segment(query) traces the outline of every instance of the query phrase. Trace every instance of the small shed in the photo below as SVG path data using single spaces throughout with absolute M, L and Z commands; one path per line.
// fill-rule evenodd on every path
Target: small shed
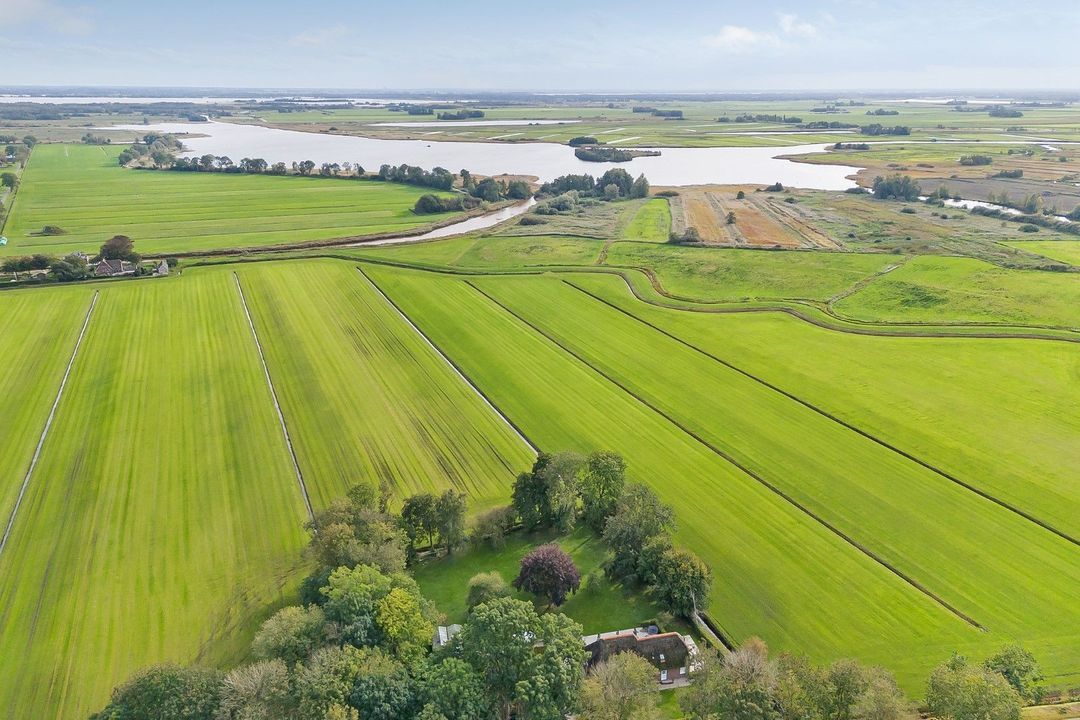
M 453 624 L 448 626 L 438 626 L 432 641 L 432 648 L 435 649 L 444 646 L 450 642 L 454 636 L 458 634 L 461 630 L 461 625 L 457 624 Z

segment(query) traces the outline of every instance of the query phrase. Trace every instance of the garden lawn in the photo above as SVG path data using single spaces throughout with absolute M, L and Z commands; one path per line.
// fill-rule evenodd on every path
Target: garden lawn
M 138 252 L 159 255 L 173 253 L 279 245 L 405 231 L 449 218 L 454 214 L 416 215 L 411 211 L 417 199 L 429 190 L 400 184 L 330 178 L 134 170 L 119 167 L 116 160 L 122 146 L 57 145 L 43 144 L 34 148 L 4 232 L 10 241 L 0 254 L 12 255 L 38 253 L 59 254 L 80 250 L 92 256 L 111 235 L 122 234 L 134 238 Z M 59 226 L 66 234 L 51 236 L 38 235 L 45 225 Z
M 543 449 L 589 451 L 607 448 L 625 455 L 631 480 L 651 484 L 665 501 L 674 506 L 679 524 L 677 539 L 709 561 L 715 575 L 710 614 L 724 632 L 736 641 L 760 634 L 778 650 L 798 650 L 818 659 L 852 656 L 894 668 L 909 689 L 915 688 L 932 665 L 951 650 L 978 641 L 979 632 L 754 481 L 667 420 L 534 331 L 460 279 L 404 270 L 370 267 L 369 274 Z
M 10 717 L 84 717 L 106 703 L 110 689 L 143 665 L 165 661 L 207 664 L 240 662 L 259 620 L 294 593 L 302 572 L 305 510 L 254 345 L 230 275 L 220 273 L 166 280 L 136 281 L 104 287 L 0 567 L 0 705 Z M 83 314 L 85 294 L 69 312 Z
M 532 464 L 533 451 L 403 319 L 352 264 L 334 260 L 307 260 L 237 266 L 314 506 L 323 507 L 356 483 L 390 483 L 396 505 L 413 493 L 454 488 L 468 494 L 474 510 L 507 500 L 513 478 Z M 214 269 L 214 275 L 225 275 L 224 269 Z
M 657 621 L 661 613 L 644 595 L 611 582 L 605 576 L 601 567 L 607 553 L 605 543 L 588 529 L 579 528 L 570 534 L 561 537 L 550 531 L 528 534 L 519 532 L 510 534 L 504 547 L 494 550 L 486 545 L 471 547 L 464 551 L 418 564 L 412 572 L 425 597 L 433 601 L 438 609 L 446 614 L 448 623 L 463 623 L 468 616 L 467 585 L 470 578 L 477 573 L 496 571 L 510 584 L 517 576 L 521 558 L 534 548 L 549 542 L 555 542 L 569 553 L 581 574 L 581 588 L 558 609 L 581 624 L 586 634 L 636 627 L 648 622 Z M 519 599 L 532 599 L 527 593 L 517 592 Z M 546 609 L 546 601 L 538 601 L 537 608 Z M 685 630 L 681 624 L 667 629 Z

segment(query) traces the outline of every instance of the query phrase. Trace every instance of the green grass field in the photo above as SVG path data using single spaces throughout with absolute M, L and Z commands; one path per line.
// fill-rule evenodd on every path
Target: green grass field
M 824 252 L 774 252 L 720 248 L 661 246 L 632 242 L 617 242 L 610 249 L 605 263 L 612 266 L 646 267 L 655 272 L 665 290 L 674 295 L 707 302 L 770 298 L 800 298 L 824 300 L 895 262 L 897 258 L 889 255 Z
M 662 243 L 668 241 L 671 228 L 671 213 L 669 204 L 666 198 L 653 198 L 638 210 L 624 232 L 624 238 L 629 239 Z
M 0 659 L 0 704 L 17 716 L 81 717 L 102 704 L 110 688 L 143 664 L 168 660 L 216 664 L 240 662 L 259 620 L 291 597 L 303 572 L 304 504 L 232 272 L 225 267 L 189 270 L 180 278 L 104 284 L 42 454 L 0 562 Z M 512 477 L 531 463 L 531 451 L 387 304 L 351 264 L 311 261 L 238 267 L 314 505 L 323 505 L 353 482 L 390 479 L 396 500 L 416 490 L 455 486 L 468 492 L 475 508 L 506 499 Z M 5 522 L 90 301 L 93 287 L 23 290 L 0 294 L 0 325 L 25 345 L 3 343 L 11 363 L 41 362 L 39 374 L 1 374 L 6 440 L 2 460 Z
M 215 662 L 239 659 L 258 620 L 295 588 L 303 538 L 304 508 L 253 344 L 228 276 L 223 274 L 120 286 L 103 290 L 25 500 L 0 563 L 0 656 L 5 682 L 0 683 L 0 704 L 14 717 L 82 717 L 102 703 L 113 685 L 144 664 L 163 660 Z M 82 318 L 86 294 L 71 309 Z
M 1043 325 L 1080 329 L 1080 276 L 1073 274 L 1004 269 L 973 259 L 922 256 L 915 258 L 898 269 L 876 279 L 864 288 L 836 303 L 835 310 L 858 320 L 908 322 L 971 322 Z
M 1010 246 L 1063 262 L 1080 267 L 1080 241 L 1057 240 L 1055 241 L 1025 241 L 1009 243 Z
M 631 295 L 621 278 L 592 274 L 572 277 L 573 284 L 663 330 L 913 454 L 1053 524 L 1080 532 L 1075 520 L 1080 514 L 1080 485 L 1072 469 L 1080 464 L 1080 418 L 1070 410 L 1080 402 L 1077 353 L 1074 344 L 1015 340 L 876 337 L 833 332 L 778 313 L 746 313 L 722 315 L 671 310 L 643 304 Z
M 415 215 L 411 209 L 425 189 L 397 184 L 332 179 L 127 170 L 116 165 L 121 146 L 40 145 L 33 150 L 18 196 L 4 229 L 10 244 L 0 249 L 0 254 L 63 253 L 80 250 L 92 255 L 111 235 L 124 234 L 134 238 L 137 250 L 147 255 L 304 243 L 313 241 L 405 231 L 445 219 L 453 214 Z M 52 236 L 38 235 L 45 225 L 59 226 L 67 234 Z
M 373 268 L 368 272 L 446 352 L 450 353 L 543 448 L 612 449 L 626 455 L 632 479 L 650 483 L 677 508 L 679 539 L 708 559 L 718 578 L 712 597 L 713 616 L 736 641 L 757 633 L 781 649 L 798 649 L 818 658 L 853 653 L 868 661 L 889 664 L 912 689 L 931 661 L 951 648 L 976 644 L 982 634 L 836 535 L 746 475 L 676 425 L 501 308 L 462 280 L 393 269 Z
M 285 263 L 257 263 L 238 270 L 269 363 L 313 503 L 319 507 L 344 494 L 350 484 L 388 482 L 395 490 L 395 505 L 412 493 L 453 487 L 467 493 L 476 508 L 506 501 L 510 480 L 531 465 L 533 452 L 387 303 L 353 265 L 328 259 Z

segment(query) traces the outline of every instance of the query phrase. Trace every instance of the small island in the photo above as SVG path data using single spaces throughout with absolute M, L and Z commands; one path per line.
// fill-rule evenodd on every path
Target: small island
M 637 157 L 660 156 L 661 152 L 657 150 L 631 149 L 621 148 L 599 145 L 587 145 L 575 147 L 575 155 L 578 159 L 589 162 L 627 162 Z

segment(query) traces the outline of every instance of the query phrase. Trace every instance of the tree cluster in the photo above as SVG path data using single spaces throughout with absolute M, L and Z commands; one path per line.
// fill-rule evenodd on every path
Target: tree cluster
M 834 150 L 850 150 L 865 151 L 870 149 L 870 145 L 866 143 L 847 143 L 837 142 L 833 147 Z
M 1010 108 L 1005 106 L 997 105 L 989 108 L 987 112 L 990 117 L 1007 118 L 1016 118 L 1023 117 L 1023 112 L 1014 108 Z
M 963 166 L 982 166 L 992 164 L 993 160 L 992 156 L 983 154 L 974 154 L 970 155 L 964 155 L 959 158 L 959 164 Z
M 421 196 L 414 205 L 413 212 L 417 214 L 430 214 L 465 211 L 476 207 L 480 204 L 480 200 L 471 196 L 458 194 L 447 197 L 442 197 L 429 193 Z
M 148 165 L 158 168 L 171 167 L 175 160 L 175 153 L 182 149 L 182 143 L 172 135 L 153 133 L 149 133 L 143 136 L 141 143 L 137 142 L 124 149 L 118 156 L 118 162 L 121 166 L 136 165 L 143 167 Z
M 865 115 L 872 116 L 893 116 L 901 114 L 898 110 L 892 109 L 879 108 L 874 110 L 867 110 Z
M 787 654 L 770 659 L 765 643 L 753 637 L 738 649 L 722 657 L 711 651 L 705 652 L 692 684 L 679 701 L 689 720 L 901 720 L 914 720 L 918 717 L 901 692 L 892 676 L 885 669 L 864 667 L 852 660 L 840 660 L 824 667 L 813 665 L 803 657 Z
M 483 118 L 485 115 L 484 111 L 473 109 L 459 109 L 461 110 L 442 112 L 436 117 L 440 120 L 463 120 Z
M 647 197 L 650 189 L 648 181 L 642 174 L 636 180 L 623 168 L 615 168 L 607 171 L 598 179 L 589 174 L 575 175 L 564 175 L 542 185 L 540 189 L 540 195 L 551 197 L 561 195 L 570 191 L 576 191 L 578 198 L 595 198 L 607 200 L 626 198 L 640 198 Z M 579 147 L 575 153 L 584 149 Z
M 802 117 L 772 114 L 754 114 L 744 113 L 731 118 L 725 115 L 718 118 L 718 122 L 723 123 L 733 122 L 736 123 L 768 123 L 799 124 L 803 122 Z
M 426 540 L 426 547 L 431 550 L 437 549 L 436 541 L 450 555 L 456 547 L 463 544 L 466 538 L 465 525 L 465 515 L 467 508 L 465 494 L 449 488 L 439 495 L 427 492 L 413 495 L 405 499 L 400 514 L 401 524 L 409 541 L 407 549 L 411 559 L 419 541 Z
M 917 200 L 921 194 L 921 186 L 908 175 L 893 174 L 887 177 L 878 176 L 874 179 L 872 187 L 875 199 L 882 200 L 896 200 L 913 201 Z
M 878 123 L 860 126 L 860 134 L 871 136 L 906 136 L 911 134 L 910 126 L 884 126 Z

